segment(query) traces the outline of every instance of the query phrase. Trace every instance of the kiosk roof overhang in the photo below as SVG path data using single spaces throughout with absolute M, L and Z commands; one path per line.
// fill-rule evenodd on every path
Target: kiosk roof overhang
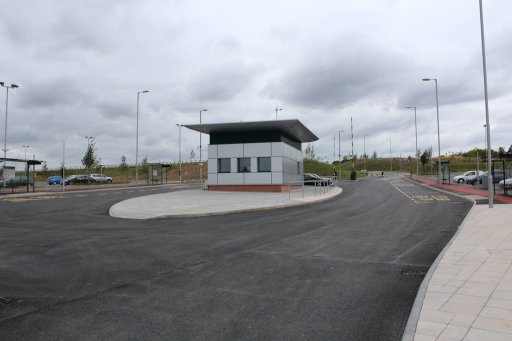
M 284 120 L 266 121 L 248 122 L 226 123 L 202 124 L 182 125 L 188 128 L 195 131 L 207 134 L 226 133 L 253 132 L 280 131 L 302 143 L 317 141 L 319 138 L 314 134 L 298 120 L 294 119 L 295 120 Z

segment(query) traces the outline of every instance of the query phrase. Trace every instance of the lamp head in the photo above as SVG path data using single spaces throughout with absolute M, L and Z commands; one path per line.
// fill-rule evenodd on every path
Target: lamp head
M 0 86 L 4 86 L 5 83 L 4 82 L 0 82 Z
M 205 109 L 200 110 L 202 111 L 205 112 L 203 111 L 207 111 L 209 110 L 205 108 Z
M 11 88 L 18 88 L 19 86 L 15 84 L 11 84 Z
M 141 92 L 143 93 L 148 93 L 149 91 L 148 90 L 144 90 L 144 91 Z
M 429 78 L 426 78 L 422 79 L 422 81 L 429 81 L 433 80 Z

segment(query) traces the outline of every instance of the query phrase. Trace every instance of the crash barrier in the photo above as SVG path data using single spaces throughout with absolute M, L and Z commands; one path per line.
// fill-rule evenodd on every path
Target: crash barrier
M 292 193 L 301 193 L 303 198 L 305 197 L 306 193 L 316 196 L 326 194 L 334 188 L 337 182 L 335 177 L 326 177 L 321 180 L 312 180 L 298 181 L 290 182 L 288 185 L 289 200 L 291 197 Z

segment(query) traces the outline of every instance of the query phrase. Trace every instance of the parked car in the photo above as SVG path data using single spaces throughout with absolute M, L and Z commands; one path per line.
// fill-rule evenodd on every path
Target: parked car
M 112 177 L 106 176 L 102 174 L 91 174 L 89 175 L 95 182 L 106 183 L 112 183 Z
M 64 180 L 65 185 L 75 184 L 79 184 L 81 183 L 83 184 L 92 183 L 96 181 L 91 177 L 88 175 L 72 175 L 68 177 Z
M 20 175 L 22 176 L 17 176 L 13 178 L 11 178 L 5 181 L 0 182 L 0 187 L 7 187 L 12 188 L 21 186 L 25 186 L 28 184 L 33 187 L 33 181 L 26 176 L 24 175 Z
M 321 186 L 327 186 L 332 184 L 332 180 L 328 178 L 324 177 L 322 177 L 314 173 L 304 173 L 304 185 Z
M 58 185 L 62 184 L 62 180 L 63 180 L 61 176 L 52 176 L 47 179 L 48 186 L 49 185 L 54 185 L 58 184 Z
M 495 184 L 499 184 L 500 181 L 507 179 L 512 178 L 512 173 L 511 173 L 507 171 L 503 172 L 503 170 L 498 170 L 498 169 L 494 171 L 493 182 Z
M 512 178 L 509 178 L 499 181 L 498 186 L 503 189 L 512 189 Z
M 487 177 L 488 172 L 486 171 L 482 171 L 484 172 L 479 172 L 479 176 L 471 179 L 466 180 L 466 183 L 469 184 L 474 185 L 478 183 L 478 184 L 482 184 L 483 183 L 482 180 L 483 178 Z
M 476 171 L 468 171 L 461 175 L 455 176 L 453 177 L 453 181 L 459 183 L 463 183 L 468 181 L 469 180 L 471 181 L 477 177 Z

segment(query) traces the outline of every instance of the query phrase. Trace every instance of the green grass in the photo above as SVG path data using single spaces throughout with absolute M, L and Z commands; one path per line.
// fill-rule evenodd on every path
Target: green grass
M 114 183 L 129 183 L 135 180 L 135 167 L 132 165 L 122 168 L 118 166 L 112 166 L 92 169 L 78 168 L 66 169 L 65 175 L 79 174 L 102 173 L 112 177 Z M 358 178 L 367 175 L 361 172 L 365 167 L 369 172 L 374 171 L 380 171 L 389 172 L 391 169 L 391 163 L 390 159 L 368 159 L 363 162 L 363 160 L 356 160 L 353 165 Z M 333 176 L 334 172 L 334 167 L 332 164 L 315 160 L 304 159 L 304 172 L 309 173 L 315 173 L 322 176 Z M 476 170 L 476 158 L 464 157 L 450 157 L 450 170 L 452 173 L 472 170 Z M 199 181 L 199 166 L 198 162 L 188 162 L 182 164 L 182 181 Z M 410 159 L 405 159 L 393 158 L 392 170 L 415 174 L 416 170 L 416 160 L 412 158 Z M 341 179 L 350 179 L 350 174 L 352 169 L 352 165 L 351 161 L 341 162 L 341 165 L 335 164 L 336 171 Z M 179 181 L 179 165 L 175 162 L 168 168 L 164 168 L 162 172 L 166 173 L 168 182 Z M 55 175 L 60 175 L 60 169 L 52 169 L 45 172 L 37 171 L 37 175 L 39 179 L 45 179 L 50 176 Z M 139 165 L 139 181 L 143 182 L 147 181 L 148 166 Z M 419 173 L 425 175 L 431 175 L 431 170 L 430 163 L 426 164 L 424 168 L 420 162 L 419 167 Z M 207 179 L 207 162 L 204 162 L 203 171 L 203 179 Z M 480 163 L 480 171 L 485 169 L 485 163 Z M 434 174 L 437 171 L 435 162 L 434 164 Z M 165 183 L 165 174 L 163 180 Z

